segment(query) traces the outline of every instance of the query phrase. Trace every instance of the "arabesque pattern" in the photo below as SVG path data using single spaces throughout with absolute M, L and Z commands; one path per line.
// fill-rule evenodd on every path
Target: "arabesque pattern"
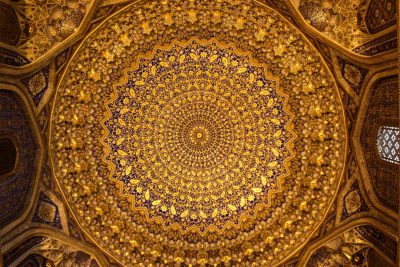
M 84 40 L 69 64 L 57 90 L 51 121 L 50 146 L 53 172 L 69 207 L 83 231 L 111 257 L 126 266 L 147 266 L 154 264 L 214 265 L 219 264 L 274 266 L 278 264 L 302 247 L 323 220 L 336 193 L 342 174 L 346 151 L 346 135 L 342 106 L 333 78 L 319 54 L 302 34 L 275 11 L 256 1 L 170 1 L 135 2 L 108 19 Z M 205 196 L 217 196 L 206 203 Z M 218 214 L 213 218 L 214 210 L 218 207 Z
M 139 59 L 139 66 L 125 72 L 123 82 L 115 88 L 114 96 L 108 105 L 109 117 L 105 122 L 107 151 L 107 158 L 113 166 L 112 178 L 123 182 L 123 193 L 135 196 L 135 207 L 147 209 L 151 218 L 161 217 L 168 225 L 177 224 L 185 230 L 190 228 L 202 231 L 212 225 L 220 230 L 228 220 L 237 225 L 241 216 L 247 214 L 258 204 L 269 204 L 270 191 L 279 190 L 280 178 L 288 172 L 284 165 L 290 157 L 289 142 L 294 135 L 290 133 L 289 114 L 284 111 L 284 97 L 278 94 L 278 81 L 265 77 L 265 68 L 253 65 L 248 56 L 238 55 L 233 48 L 223 47 L 215 42 L 203 42 L 194 40 L 184 44 L 175 44 L 165 49 L 157 48 L 148 59 Z

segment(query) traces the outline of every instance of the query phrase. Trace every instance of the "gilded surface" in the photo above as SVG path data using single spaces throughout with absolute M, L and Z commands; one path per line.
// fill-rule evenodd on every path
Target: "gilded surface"
M 279 189 L 279 177 L 289 173 L 283 164 L 290 156 L 290 150 L 287 146 L 293 134 L 289 132 L 289 116 L 284 110 L 284 98 L 277 93 L 278 82 L 267 78 L 263 67 L 253 66 L 248 57 L 238 55 L 232 48 L 222 48 L 214 42 L 190 41 L 184 45 L 177 44 L 164 50 L 158 49 L 146 59 L 139 59 L 138 67 L 126 72 L 123 82 L 115 87 L 114 96 L 108 106 L 108 115 L 105 122 L 107 158 L 111 165 L 113 179 L 123 182 L 123 193 L 133 195 L 135 199 L 134 207 L 148 208 L 150 218 L 162 217 L 168 226 L 176 223 L 185 230 L 191 227 L 203 231 L 210 225 L 215 225 L 217 229 L 223 228 L 225 222 L 230 220 L 237 224 L 241 215 L 248 213 L 258 204 L 269 204 L 268 197 L 270 191 Z
M 76 33 L 88 11 L 92 8 L 94 1 L 88 0 L 49 1 L 45 0 L 42 1 L 28 0 L 22 1 L 13 1 L 12 5 L 18 14 L 18 18 L 23 30 L 20 40 L 16 46 L 15 50 L 25 56 L 31 61 L 33 61 L 41 57 L 50 50 L 60 45 L 67 38 Z
M 65 197 L 81 227 L 104 251 L 124 265 L 148 265 L 155 262 L 197 264 L 201 265 L 225 263 L 275 265 L 287 258 L 302 246 L 323 219 L 335 194 L 341 176 L 345 151 L 345 129 L 339 96 L 331 75 L 317 52 L 300 33 L 274 11 L 254 1 L 203 1 L 193 2 L 163 1 L 132 4 L 111 18 L 91 33 L 76 52 L 58 88 L 53 109 L 50 142 L 54 173 Z
M 308 23 L 320 31 L 328 37 L 342 45 L 342 46 L 351 50 L 373 39 L 369 34 L 362 31 L 358 24 L 358 16 L 360 5 L 360 0 L 352 0 L 348 1 L 340 0 L 319 0 L 315 1 L 304 0 L 299 2 L 298 8 Z

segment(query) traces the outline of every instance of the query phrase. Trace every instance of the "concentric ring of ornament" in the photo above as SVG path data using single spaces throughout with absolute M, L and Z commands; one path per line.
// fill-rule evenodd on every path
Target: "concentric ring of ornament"
M 158 48 L 147 58 L 139 58 L 139 65 L 125 72 L 124 81 L 115 88 L 113 97 L 108 103 L 108 114 L 105 124 L 107 149 L 111 153 L 106 157 L 114 170 L 112 176 L 114 180 L 121 181 L 124 195 L 134 195 L 134 207 L 147 210 L 149 218 L 161 218 L 166 226 L 174 225 L 183 230 L 193 229 L 202 233 L 210 227 L 224 229 L 226 221 L 233 225 L 240 223 L 240 218 L 251 212 L 258 205 L 268 206 L 272 191 L 279 190 L 280 178 L 287 174 L 284 164 L 290 159 L 290 142 L 294 135 L 290 131 L 290 115 L 284 108 L 285 99 L 278 90 L 278 81 L 265 77 L 265 68 L 257 65 L 244 55 L 238 55 L 234 48 L 221 45 L 214 41 L 191 40 L 185 43 L 173 42 L 168 48 Z
M 123 9 L 100 25 L 83 41 L 68 66 L 57 89 L 51 117 L 50 152 L 53 172 L 60 190 L 70 210 L 84 233 L 106 253 L 121 264 L 127 266 L 146 266 L 157 264 L 216 265 L 225 263 L 246 266 L 257 264 L 264 266 L 278 265 L 301 248 L 317 229 L 329 209 L 341 179 L 346 151 L 346 139 L 344 117 L 339 95 L 333 79 L 321 57 L 304 36 L 276 12 L 258 2 L 250 1 L 165 1 L 136 2 Z M 116 84 L 120 84 L 125 71 L 140 64 L 138 56 L 156 51 L 155 47 L 166 47 L 178 41 L 186 45 L 193 36 L 198 40 L 217 40 L 221 44 L 227 44 L 250 55 L 254 60 L 267 67 L 271 76 L 277 78 L 284 93 L 289 96 L 287 104 L 293 115 L 293 129 L 297 137 L 293 147 L 294 155 L 288 166 L 289 174 L 279 186 L 280 190 L 270 199 L 268 207 L 262 207 L 255 213 L 251 213 L 239 223 L 231 225 L 225 222 L 225 228 L 221 230 L 211 228 L 201 233 L 191 230 L 181 231 L 175 226 L 164 227 L 172 217 L 149 218 L 152 207 L 135 205 L 124 196 L 131 193 L 125 185 L 118 189 L 114 180 L 109 179 L 110 175 L 126 175 L 126 170 L 109 162 L 117 162 L 120 155 L 112 153 L 114 136 L 121 134 L 123 127 L 117 127 L 118 118 L 113 122 L 103 115 L 113 108 L 106 105 L 105 101 L 115 98 L 114 89 Z M 201 120 L 195 116 L 190 117 L 191 123 L 183 124 L 174 113 L 159 113 L 170 116 L 165 128 L 154 128 L 157 136 L 161 131 L 163 138 L 157 140 L 158 146 L 169 145 L 165 152 L 178 154 L 184 149 L 195 161 L 183 156 L 175 160 L 188 170 L 202 169 L 206 157 L 215 167 L 215 154 L 203 152 L 220 146 L 218 136 L 227 136 L 236 127 L 241 132 L 240 123 L 221 124 L 220 128 L 215 127 L 215 121 L 219 119 L 190 101 L 185 100 L 186 104 L 179 114 L 191 112 L 204 114 Z M 224 141 L 231 148 L 237 137 Z M 105 124 L 114 130 L 105 137 Z M 180 220 L 179 224 L 184 227 L 190 225 L 189 221 Z M 208 177 L 199 175 L 198 183 Z M 232 216 L 229 220 L 234 221 L 239 217 Z M 245 151 L 239 145 L 236 151 Z M 221 101 L 225 101 L 227 97 L 222 95 Z M 173 134 L 179 130 L 182 134 Z

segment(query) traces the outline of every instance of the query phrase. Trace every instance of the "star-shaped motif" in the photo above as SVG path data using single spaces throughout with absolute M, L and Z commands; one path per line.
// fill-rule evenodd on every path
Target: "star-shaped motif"
M 120 34 L 122 31 L 118 25 L 113 25 L 112 28 L 117 32 L 115 33 Z
M 243 28 L 245 21 L 243 18 L 238 18 L 235 23 L 234 26 L 237 30 L 239 30 L 243 29 Z
M 98 72 L 94 70 L 96 69 L 92 68 L 91 69 L 89 72 L 88 76 L 94 80 L 96 82 L 100 80 L 101 78 L 101 74 Z
M 87 103 L 90 101 L 90 94 L 86 94 L 85 92 L 81 90 L 78 95 L 78 97 L 77 95 L 78 101 L 79 101 Z
M 308 113 L 311 116 L 321 117 L 323 113 L 321 107 L 319 106 L 310 106 Z
M 294 64 L 291 64 L 290 67 L 290 72 L 294 74 L 296 74 L 302 69 L 302 65 L 298 62 Z
M 172 15 L 170 13 L 166 13 L 165 15 L 164 13 L 164 24 L 168 26 L 171 26 L 174 22 L 172 18 Z
M 188 21 L 192 23 L 195 23 L 197 20 L 197 12 L 194 10 L 189 10 L 188 13 Z
M 257 41 L 264 41 L 266 35 L 266 31 L 264 29 L 260 29 L 255 35 Z
M 150 26 L 148 21 L 144 22 L 143 22 L 141 26 L 142 26 L 143 32 L 145 34 L 150 34 L 152 30 L 152 28 Z
M 114 56 L 108 49 L 104 51 L 103 50 L 103 54 L 102 52 L 104 58 L 106 59 L 107 63 L 112 62 L 114 60 Z
M 215 23 L 220 23 L 221 21 L 221 12 L 219 11 L 215 11 L 211 14 L 213 14 L 213 19 L 211 20 Z
M 125 46 L 129 46 L 131 44 L 132 40 L 129 38 L 127 34 L 123 34 L 122 36 L 121 34 L 120 40 L 124 45 Z
M 274 46 L 274 50 L 275 56 L 282 56 L 286 49 L 284 45 L 281 44 L 279 45 L 275 47 Z
M 302 88 L 303 92 L 307 94 L 311 92 L 315 91 L 315 86 L 311 81 L 307 84 L 303 84 Z

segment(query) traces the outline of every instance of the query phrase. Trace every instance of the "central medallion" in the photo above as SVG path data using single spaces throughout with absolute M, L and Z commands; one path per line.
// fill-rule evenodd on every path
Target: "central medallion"
M 143 56 L 129 69 L 125 70 L 122 82 L 115 86 L 113 95 L 106 105 L 107 114 L 103 124 L 106 134 L 103 138 L 107 153 L 105 159 L 111 170 L 110 178 L 121 185 L 123 195 L 131 197 L 133 209 L 145 211 L 149 220 L 158 220 L 166 227 L 173 227 L 183 231 L 194 229 L 201 233 L 209 229 L 222 230 L 228 225 L 237 225 L 246 217 L 254 215 L 258 207 L 269 205 L 273 192 L 279 190 L 280 180 L 289 173 L 285 164 L 291 157 L 290 143 L 294 136 L 290 129 L 291 116 L 285 105 L 286 97 L 279 89 L 279 81 L 268 74 L 268 69 L 234 47 L 211 40 L 192 39 L 183 43 L 176 41 L 167 47 L 158 47 Z

